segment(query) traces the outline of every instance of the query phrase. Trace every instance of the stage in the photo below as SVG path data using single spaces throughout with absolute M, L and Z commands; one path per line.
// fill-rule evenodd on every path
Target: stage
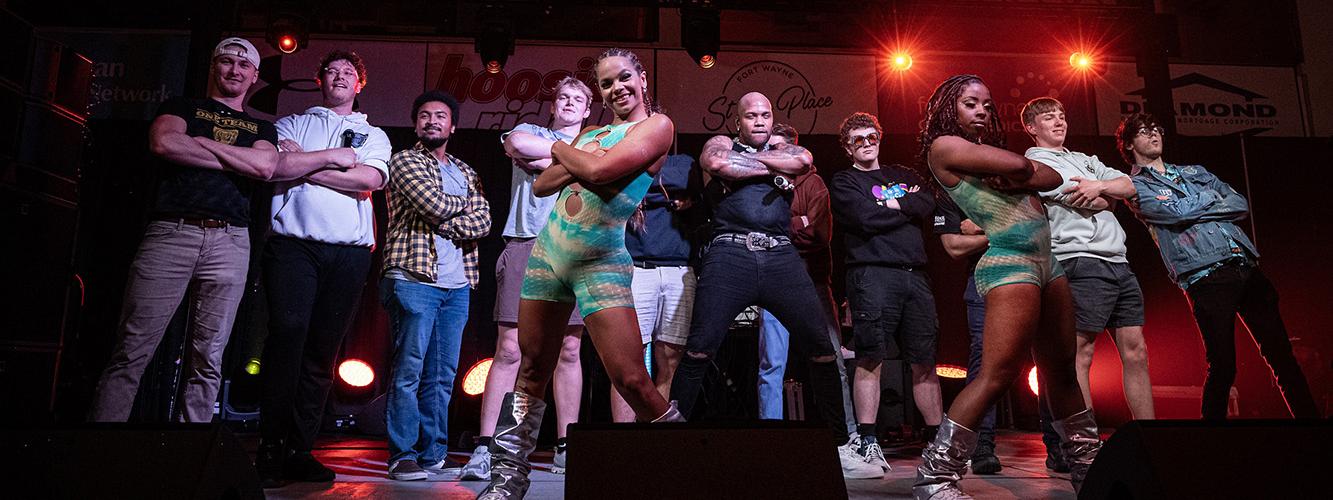
M 485 483 L 478 481 L 459 481 L 451 474 L 436 474 L 424 481 L 401 482 L 388 479 L 386 473 L 387 447 L 383 440 L 358 437 L 321 437 L 314 455 L 339 475 L 335 483 L 290 483 L 280 488 L 264 490 L 270 499 L 287 499 L 325 497 L 390 498 L 427 495 L 447 499 L 473 499 Z M 1039 434 L 1030 432 L 1004 431 L 997 435 L 997 454 L 1005 467 L 1000 474 L 985 476 L 968 473 L 961 482 L 965 491 L 977 498 L 996 499 L 1030 498 L 1075 499 L 1067 474 L 1050 473 L 1044 466 L 1045 453 Z M 849 499 L 911 498 L 910 489 L 920 457 L 921 443 L 908 446 L 885 446 L 885 454 L 892 468 L 885 478 L 877 480 L 846 480 Z M 531 488 L 526 499 L 537 500 L 564 498 L 564 475 L 549 473 L 552 452 L 548 449 L 535 452 Z M 252 457 L 257 445 L 257 436 L 240 435 Z M 462 462 L 468 460 L 468 453 L 450 453 L 452 459 Z

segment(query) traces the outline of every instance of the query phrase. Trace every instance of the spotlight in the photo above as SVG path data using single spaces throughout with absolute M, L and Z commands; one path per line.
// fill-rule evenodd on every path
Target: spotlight
M 1086 70 L 1092 68 L 1094 61 L 1092 55 L 1084 52 L 1073 52 L 1069 58 L 1069 62 L 1072 67 L 1079 70 Z
M 891 55 L 891 62 L 892 68 L 896 71 L 905 71 L 911 68 L 913 64 L 913 60 L 910 54 L 903 52 L 899 52 Z
M 967 375 L 967 369 L 961 366 L 949 364 L 939 364 L 936 368 L 936 373 L 938 377 L 953 379 L 965 379 Z
M 1039 384 L 1038 379 L 1037 368 L 1034 366 L 1029 372 L 1027 378 L 1028 387 L 1034 395 L 1039 395 Z
M 467 371 L 463 381 L 462 386 L 464 393 L 471 396 L 475 396 L 484 393 L 489 371 L 493 362 L 493 358 L 486 358 L 476 363 Z
M 256 357 L 251 357 L 244 366 L 244 371 L 249 375 L 259 375 L 261 371 L 261 362 L 260 358 Z
M 309 42 L 308 37 L 308 23 L 305 17 L 291 13 L 282 12 L 270 14 L 268 28 L 265 39 L 274 48 L 284 54 L 291 54 L 307 47 Z
M 691 8 L 681 7 L 681 37 L 682 45 L 692 59 L 696 61 L 700 67 L 705 69 L 713 67 L 716 63 L 717 54 L 720 46 L 720 21 L 719 10 L 712 8 Z
M 374 380 L 375 376 L 374 371 L 367 362 L 358 359 L 346 359 L 338 366 L 338 374 L 342 381 L 350 386 L 359 388 L 369 386 Z

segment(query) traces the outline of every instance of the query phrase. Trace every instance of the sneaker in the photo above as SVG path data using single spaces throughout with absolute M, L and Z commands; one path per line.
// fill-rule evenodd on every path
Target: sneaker
M 310 452 L 296 452 L 289 456 L 282 465 L 282 475 L 284 479 L 302 482 L 333 482 L 337 475 L 313 457 Z
M 487 446 L 477 446 L 468 462 L 460 469 L 459 476 L 459 480 L 479 480 L 490 481 L 491 457 Z
M 857 453 L 858 440 L 850 440 L 845 444 L 837 448 L 844 478 L 850 479 L 881 479 L 885 474 L 884 470 L 879 466 L 866 460 L 863 456 Z
M 465 464 L 451 459 L 446 456 L 444 459 L 438 461 L 425 463 L 426 464 L 418 463 L 423 469 L 430 473 L 439 473 L 451 470 L 458 472 Z
M 994 452 L 994 445 L 987 442 L 979 442 L 977 450 L 973 454 L 971 458 L 971 468 L 973 473 L 983 475 L 989 475 L 996 474 L 1002 469 L 1002 465 Z
M 890 467 L 885 458 L 881 447 L 876 439 L 863 436 L 852 442 L 858 442 L 857 447 L 857 454 L 862 457 L 866 462 L 877 465 L 885 472 L 889 471 Z
M 550 472 L 556 474 L 565 474 L 566 470 L 566 449 L 564 448 L 557 447 Z
M 388 470 L 388 475 L 390 479 L 401 481 L 409 481 L 424 480 L 428 477 L 428 473 L 413 459 L 401 459 L 393 463 Z

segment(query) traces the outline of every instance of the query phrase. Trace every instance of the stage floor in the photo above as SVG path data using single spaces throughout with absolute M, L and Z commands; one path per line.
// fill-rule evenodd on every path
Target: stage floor
M 454 499 L 472 499 L 485 483 L 478 481 L 459 481 L 451 474 L 434 475 L 425 481 L 399 482 L 386 477 L 387 448 L 383 440 L 334 436 L 321 439 L 314 455 L 338 474 L 336 482 L 323 484 L 295 483 L 266 491 L 268 498 L 281 499 L 344 497 L 371 498 L 402 498 L 428 495 L 433 498 Z M 969 474 L 964 477 L 963 489 L 977 498 L 994 499 L 1075 499 L 1067 474 L 1050 473 L 1044 466 L 1045 452 L 1038 433 L 1001 432 L 998 437 L 997 453 L 1004 467 L 1000 474 L 987 476 Z M 919 442 L 916 446 L 890 447 L 885 452 L 892 469 L 882 480 L 845 480 L 850 499 L 911 498 L 910 489 L 921 450 Z M 534 467 L 528 500 L 564 499 L 564 476 L 548 472 L 552 454 L 550 449 L 534 453 Z M 252 455 L 257 444 L 255 438 L 241 436 Z M 468 459 L 468 453 L 450 453 L 453 459 L 464 462 Z

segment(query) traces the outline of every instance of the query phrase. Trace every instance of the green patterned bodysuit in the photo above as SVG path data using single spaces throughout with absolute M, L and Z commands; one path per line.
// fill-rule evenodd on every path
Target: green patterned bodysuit
M 564 188 L 535 244 L 526 268 L 521 294 L 522 299 L 576 303 L 584 318 L 607 307 L 634 307 L 631 289 L 632 260 L 624 245 L 626 223 L 646 194 L 652 182 L 652 176 L 645 169 L 607 200 L 589 190 Z M 583 134 L 573 145 L 580 148 L 591 142 L 598 142 L 601 148 L 609 149 L 620 141 L 636 122 L 627 122 L 617 125 L 608 125 Z M 578 197 L 583 207 L 573 216 L 566 211 L 571 197 Z
M 999 286 L 1018 283 L 1031 283 L 1041 287 L 1065 274 L 1051 251 L 1049 222 L 1039 198 L 1031 193 L 1012 193 L 995 190 L 986 185 L 980 177 L 959 174 L 960 183 L 951 188 L 940 183 L 962 211 L 975 223 L 984 230 L 989 240 L 989 247 L 977 263 L 974 275 L 978 292 L 982 295 Z

